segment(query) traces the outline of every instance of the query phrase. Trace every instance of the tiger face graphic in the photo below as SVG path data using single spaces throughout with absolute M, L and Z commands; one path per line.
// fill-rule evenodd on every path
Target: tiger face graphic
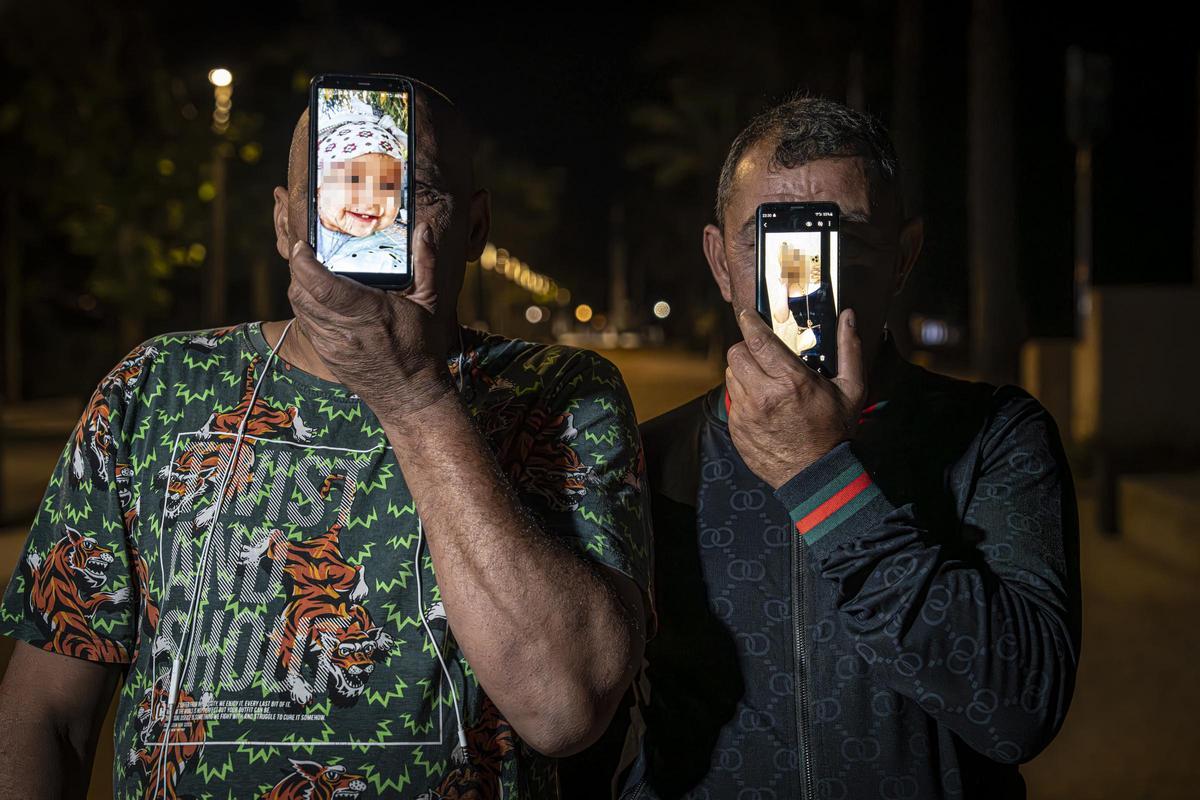
M 133 351 L 102 381 L 101 386 L 102 391 L 118 390 L 122 392 L 126 402 L 132 400 L 136 387 L 141 381 L 146 364 L 156 358 L 159 354 L 159 350 L 152 346 L 140 346 Z
M 383 658 L 392 645 L 392 640 L 380 627 L 374 626 L 370 617 L 362 605 L 354 605 L 344 615 L 340 612 L 323 615 L 313 620 L 314 636 L 310 636 L 310 653 L 315 654 L 318 674 L 324 672 L 330 676 L 329 695 L 336 705 L 349 706 L 365 691 L 367 682 L 374 670 L 376 661 Z M 289 683 L 295 689 L 297 683 Z
M 130 767 L 140 767 L 146 776 L 144 800 L 158 800 L 163 797 L 178 800 L 176 786 L 187 765 L 201 755 L 206 737 L 206 725 L 204 720 L 194 713 L 189 714 L 186 720 L 174 720 L 167 738 L 165 755 L 162 750 L 168 704 L 168 689 L 163 686 L 167 678 L 162 678 L 146 691 L 137 708 L 136 719 L 140 734 L 138 741 L 141 746 L 130 750 L 127 761 Z M 195 703 L 194 697 L 180 689 L 177 706 Z
M 140 512 L 140 496 L 135 498 L 133 492 L 133 483 L 134 475 L 132 466 L 127 463 L 117 463 L 114 468 L 114 478 L 118 491 L 118 498 L 122 511 L 122 516 L 126 533 L 132 538 L 134 537 L 136 525 Z
M 540 405 L 530 411 L 501 455 L 500 460 L 513 484 L 520 492 L 541 497 L 551 509 L 562 511 L 575 511 L 594 480 L 592 468 L 582 462 L 570 443 L 579 433 L 574 427 L 572 414 L 551 415 Z
M 299 705 L 307 705 L 313 701 L 316 676 L 328 676 L 329 698 L 339 705 L 351 705 L 362 694 L 377 662 L 385 658 L 394 640 L 373 622 L 368 611 L 361 603 L 368 591 L 363 567 L 350 565 L 340 553 L 341 524 L 336 524 L 325 533 L 302 541 L 290 541 L 279 529 L 272 530 L 258 542 L 242 549 L 241 562 L 249 567 L 261 563 L 274 564 L 281 563 L 290 599 L 272 633 L 278 659 L 278 673 L 288 687 L 292 700 Z M 306 666 L 314 679 L 305 678 Z
M 105 377 L 93 393 L 77 426 L 73 438 L 72 475 L 76 482 L 83 480 L 87 471 L 89 453 L 94 462 L 97 477 L 105 483 L 113 478 L 108 471 L 108 463 L 114 452 L 110 418 L 112 412 L 107 398 L 111 393 L 120 392 L 127 403 L 131 400 L 144 372 L 146 364 L 158 356 L 159 352 L 155 347 L 139 346 Z
M 31 577 L 30 607 L 44 621 L 50 637 L 43 645 L 45 649 L 91 660 L 107 662 L 126 662 L 129 654 L 124 645 L 97 633 L 92 623 L 93 615 L 103 607 L 124 605 L 129 599 L 129 587 L 124 587 L 112 592 L 97 591 L 107 580 L 107 572 L 115 559 L 113 550 L 65 525 L 65 534 L 51 549 L 44 559 L 34 552 L 25 558 Z
M 159 471 L 159 478 L 166 481 L 164 510 L 167 518 L 174 519 L 194 507 L 197 501 L 216 490 L 218 483 L 232 456 L 234 446 L 233 442 L 193 443 L 169 464 Z M 243 443 L 234 469 L 230 476 L 223 495 L 225 506 L 252 483 L 254 452 L 250 445 Z M 215 499 L 196 516 L 197 528 L 206 528 L 212 523 L 218 510 L 218 503 Z
M 114 451 L 110 420 L 110 408 L 106 395 L 98 388 L 92 395 L 82 417 L 77 426 L 73 436 L 72 475 L 77 482 L 83 480 L 87 472 L 89 452 L 94 462 L 95 471 L 100 480 L 105 482 L 109 480 L 107 464 Z
M 289 759 L 293 770 L 271 789 L 262 796 L 262 800 L 356 800 L 362 792 L 366 791 L 367 785 L 363 776 L 348 772 L 344 765 L 324 765 L 314 762 Z

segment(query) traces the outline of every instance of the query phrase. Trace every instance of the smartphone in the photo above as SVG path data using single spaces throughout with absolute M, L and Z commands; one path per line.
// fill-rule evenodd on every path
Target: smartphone
M 834 202 L 808 202 L 804 203 L 765 203 L 757 208 L 757 309 L 778 337 L 807 365 L 829 379 L 837 375 L 837 335 L 839 244 L 839 208 Z
M 384 290 L 406 289 L 413 281 L 412 255 L 414 134 L 413 87 L 411 81 L 398 76 L 376 75 L 321 74 L 311 79 L 309 97 L 309 141 L 308 240 L 319 260 L 332 271 Z

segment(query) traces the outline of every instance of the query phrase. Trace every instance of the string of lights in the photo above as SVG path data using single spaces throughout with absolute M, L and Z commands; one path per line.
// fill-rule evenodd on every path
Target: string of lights
M 536 302 L 543 303 L 553 302 L 560 306 L 565 306 L 570 302 L 571 292 L 548 276 L 534 271 L 529 264 L 512 255 L 505 248 L 498 248 L 489 241 L 477 263 L 482 270 L 492 272 L 509 280 L 532 294 Z

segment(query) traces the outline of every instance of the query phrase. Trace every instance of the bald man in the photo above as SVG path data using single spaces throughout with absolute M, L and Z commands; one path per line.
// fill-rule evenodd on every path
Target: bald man
M 0 692 L 0 796 L 83 796 L 101 720 L 120 678 L 114 777 L 117 797 L 558 798 L 555 758 L 585 749 L 606 728 L 641 659 L 647 628 L 650 557 L 640 444 L 626 390 L 612 364 L 587 351 L 528 343 L 462 328 L 454 313 L 466 262 L 480 257 L 489 231 L 489 195 L 473 186 L 469 133 L 447 99 L 417 84 L 413 289 L 403 294 L 372 289 L 326 271 L 306 245 L 307 119 L 295 127 L 287 186 L 274 189 L 276 249 L 289 262 L 294 319 L 159 336 L 140 346 L 101 381 L 61 458 L 0 610 L 0 632 L 19 640 Z

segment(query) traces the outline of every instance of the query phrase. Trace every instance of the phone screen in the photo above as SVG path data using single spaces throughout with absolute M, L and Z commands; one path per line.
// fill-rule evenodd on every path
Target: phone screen
M 837 362 L 836 340 L 838 255 L 838 207 L 832 203 L 770 203 L 758 208 L 758 308 L 777 336 L 808 365 L 828 377 L 836 376 Z
M 412 139 L 412 87 L 407 80 L 386 77 L 321 75 L 314 79 L 310 94 L 310 240 L 318 259 L 331 270 L 370 284 L 388 288 L 401 288 L 411 283 Z

